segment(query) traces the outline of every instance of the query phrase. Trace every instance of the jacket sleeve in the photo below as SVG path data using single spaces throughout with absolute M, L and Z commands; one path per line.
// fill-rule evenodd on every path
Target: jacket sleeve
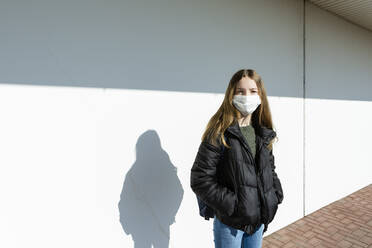
M 207 205 L 220 212 L 226 214 L 230 216 L 235 212 L 235 208 L 237 205 L 237 201 L 238 201 L 236 193 L 232 191 L 226 187 L 218 183 L 216 174 L 217 170 L 217 164 L 219 163 L 221 155 L 221 149 L 203 140 L 200 145 L 194 162 L 191 171 L 190 181 L 191 183 L 191 187 L 195 194 L 201 198 Z
M 284 197 L 282 188 L 280 180 L 276 172 L 275 171 L 276 166 L 275 165 L 275 158 L 273 154 L 273 152 L 271 149 L 270 154 L 270 160 L 272 171 L 274 186 L 278 200 L 278 204 L 281 204 L 282 202 Z

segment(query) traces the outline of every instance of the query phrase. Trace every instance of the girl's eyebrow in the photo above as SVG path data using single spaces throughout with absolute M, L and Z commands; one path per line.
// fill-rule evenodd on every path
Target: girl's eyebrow
M 250 88 L 250 90 L 257 90 L 257 88 Z M 237 87 L 237 89 L 245 89 L 243 88 Z

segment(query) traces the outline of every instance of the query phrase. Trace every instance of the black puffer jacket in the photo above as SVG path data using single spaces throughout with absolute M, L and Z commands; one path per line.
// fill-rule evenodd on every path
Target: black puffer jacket
M 190 180 L 192 189 L 196 195 L 198 200 L 200 213 L 206 219 L 213 218 L 215 214 L 223 223 L 251 234 L 255 232 L 263 222 L 265 225 L 264 232 L 266 232 L 268 225 L 273 219 L 277 211 L 278 206 L 283 200 L 283 192 L 281 183 L 275 171 L 274 158 L 273 153 L 266 147 L 269 143 L 277 134 L 274 130 L 261 126 L 255 127 L 256 141 L 256 155 L 254 160 L 250 148 L 241 132 L 237 121 L 235 120 L 227 129 L 224 134 L 227 144 L 231 146 L 231 149 L 226 148 L 219 142 L 217 147 L 205 141 L 201 142 L 195 161 L 192 167 Z

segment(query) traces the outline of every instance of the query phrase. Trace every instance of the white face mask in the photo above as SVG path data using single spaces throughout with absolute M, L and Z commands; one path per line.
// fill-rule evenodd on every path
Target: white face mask
M 233 98 L 232 102 L 233 104 L 242 114 L 244 116 L 248 115 L 254 112 L 261 102 L 260 98 L 258 94 L 253 94 L 255 95 L 234 95 Z

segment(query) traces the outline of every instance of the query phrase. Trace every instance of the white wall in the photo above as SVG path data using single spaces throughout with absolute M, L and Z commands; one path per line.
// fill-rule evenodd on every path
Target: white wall
M 372 33 L 354 25 L 311 4 L 306 4 L 306 84 L 305 123 L 305 212 L 308 214 L 345 196 L 371 183 L 372 179 L 372 164 L 370 156 L 370 149 L 372 118 L 371 114 L 372 106 Z
M 306 214 L 371 182 L 368 154 L 368 140 L 371 136 L 366 130 L 372 122 L 367 113 L 371 102 L 369 72 L 371 60 L 371 34 L 308 5 L 308 19 L 322 15 L 319 20 L 307 20 L 306 85 L 305 123 L 303 117 L 303 29 L 302 2 L 293 0 L 269 1 L 155 1 L 93 2 L 84 0 L 56 2 L 40 1 L 28 2 L 3 1 L 0 11 L 0 136 L 0 169 L 0 191 L 2 198 L 0 217 L 1 247 L 111 247 L 134 247 L 134 239 L 138 247 L 149 247 L 148 242 L 171 247 L 211 247 L 213 243 L 212 221 L 206 221 L 199 216 L 195 195 L 189 186 L 190 171 L 207 121 L 221 104 L 228 81 L 235 71 L 242 68 L 255 68 L 263 77 L 268 94 L 279 142 L 274 147 L 278 174 L 282 182 L 285 198 L 268 230 L 267 235 L 303 216 L 303 163 L 305 158 L 305 204 Z M 318 53 L 326 33 L 330 36 L 331 48 L 340 43 L 335 34 L 350 36 L 352 31 L 357 33 L 358 52 L 346 54 L 351 63 L 339 61 L 338 77 L 330 77 L 332 64 L 325 63 L 315 71 L 316 66 L 340 51 L 330 48 L 326 54 Z M 347 80 L 346 67 L 358 70 L 358 82 Z M 350 90 L 357 92 L 361 86 L 360 102 Z M 341 79 L 344 87 L 334 91 Z M 321 32 L 311 29 L 321 25 Z M 331 174 L 331 168 L 341 168 Z M 327 76 L 333 80 L 320 81 Z M 330 82 L 333 87 L 324 89 Z M 343 157 L 331 155 L 350 154 Z M 129 228 L 134 235 L 127 235 Z

